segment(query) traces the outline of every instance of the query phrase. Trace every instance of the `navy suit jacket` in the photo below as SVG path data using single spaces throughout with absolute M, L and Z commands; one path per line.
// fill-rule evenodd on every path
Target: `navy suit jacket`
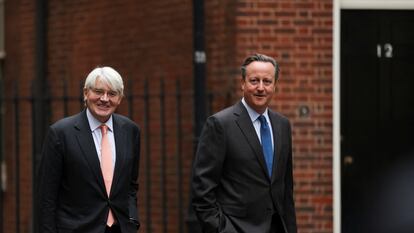
M 269 178 L 261 145 L 259 139 L 246 109 L 240 101 L 233 106 L 219 112 L 208 118 L 202 130 L 193 167 L 192 192 L 192 204 L 204 232 L 240 233 L 266 233 L 270 232 L 272 221 L 276 215 L 278 228 L 287 233 L 297 233 L 295 210 L 293 194 L 292 155 L 291 128 L 288 119 L 275 112 L 269 110 L 269 116 L 271 121 L 274 138 L 275 152 L 273 164 L 273 174 Z
M 113 129 L 116 147 L 116 160 L 113 181 L 109 197 L 105 188 L 99 160 L 86 114 L 86 109 L 79 114 L 65 118 L 57 122 L 50 127 L 44 143 L 39 170 L 39 225 L 41 233 L 75 232 L 84 233 L 102 233 L 105 229 L 107 216 L 110 208 L 115 216 L 123 233 L 129 233 L 136 232 L 139 226 L 137 206 L 137 200 L 140 146 L 140 130 L 137 124 L 127 118 L 117 114 L 113 114 Z

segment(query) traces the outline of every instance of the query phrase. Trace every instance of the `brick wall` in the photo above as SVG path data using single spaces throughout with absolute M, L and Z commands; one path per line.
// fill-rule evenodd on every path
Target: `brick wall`
M 281 65 L 280 80 L 272 107 L 290 118 L 293 126 L 295 191 L 299 233 L 332 232 L 332 12 L 332 1 L 324 0 L 277 1 L 257 0 L 205 0 L 205 44 L 207 56 L 207 90 L 215 96 L 211 108 L 214 112 L 238 100 L 240 95 L 240 65 L 244 58 L 251 53 L 258 52 L 274 56 Z M 127 90 L 132 90 L 132 95 L 141 97 L 144 92 L 144 81 L 148 80 L 148 92 L 155 96 L 160 94 L 160 80 L 165 79 L 166 115 L 174 115 L 177 111 L 174 99 L 175 80 L 180 80 L 184 93 L 191 95 L 193 90 L 192 83 L 192 0 L 144 1 L 127 0 L 117 1 L 49 0 L 47 26 L 47 76 L 50 94 L 54 97 L 63 97 L 63 85 L 69 86 L 68 94 L 74 99 L 79 98 L 81 83 L 89 71 L 97 65 L 110 65 L 119 71 L 125 80 Z M 141 220 L 144 224 L 140 232 L 178 232 L 178 223 L 180 214 L 177 202 L 178 197 L 176 168 L 177 164 L 177 129 L 174 118 L 166 118 L 164 132 L 167 136 L 165 143 L 167 162 L 161 165 L 161 148 L 160 100 L 154 99 L 151 104 L 148 126 L 143 128 L 143 135 L 150 135 L 149 139 L 143 137 L 139 196 Z M 5 105 L 5 152 L 8 171 L 8 184 L 4 202 L 4 233 L 15 233 L 16 173 L 15 163 L 20 160 L 20 232 L 30 232 L 31 224 L 32 195 L 31 178 L 32 171 L 31 118 L 30 105 L 24 102 L 19 109 L 20 118 L 16 122 L 12 104 Z M 25 96 L 30 94 L 31 82 L 35 79 L 34 44 L 34 2 L 26 0 L 6 1 L 6 45 L 5 74 L 6 96 L 12 96 L 16 93 Z M 187 209 L 190 168 L 193 154 L 192 109 L 192 99 L 185 95 L 182 107 L 183 192 L 184 213 Z M 143 126 L 145 122 L 144 101 L 134 101 L 132 119 Z M 51 102 L 53 121 L 64 117 L 61 100 Z M 80 106 L 79 101 L 69 103 L 68 114 L 78 113 Z M 165 190 L 161 189 L 160 171 L 163 165 L 166 169 Z M 127 100 L 120 105 L 119 113 L 128 114 Z M 22 127 L 18 135 L 14 130 L 15 123 L 19 123 Z M 163 228 L 163 215 L 167 216 L 168 228 Z M 300 109 L 309 109 L 309 114 L 302 116 Z M 152 208 L 150 214 L 144 208 L 149 202 Z M 17 93 L 12 87 L 15 81 L 19 84 Z M 145 225 L 148 215 L 151 219 L 151 226 Z M 145 147 L 147 139 L 150 143 L 149 148 Z M 149 186 L 151 196 L 146 196 Z M 146 181 L 151 180 L 151 187 Z M 226 95 L 229 90 L 232 95 Z
M 4 196 L 2 213 L 3 217 L 3 224 L 8 228 L 0 232 L 17 232 L 16 221 L 16 216 L 19 210 L 20 223 L 19 227 L 21 232 L 29 232 L 31 222 L 30 213 L 32 202 L 31 198 L 32 190 L 31 175 L 32 171 L 31 142 L 30 138 L 25 135 L 32 135 L 30 118 L 31 112 L 26 100 L 18 106 L 6 104 L 2 110 L 4 114 L 3 132 L 4 140 L 3 156 L 7 167 L 7 178 Z M 31 83 L 27 81 L 34 77 L 34 30 L 33 26 L 34 14 L 34 5 L 33 1 L 18 0 L 16 1 L 5 1 L 5 31 L 6 57 L 4 64 L 3 96 L 10 98 L 14 97 L 14 93 L 19 93 L 23 96 L 27 97 L 31 90 Z M 17 123 L 21 126 L 19 131 L 14 130 Z M 17 205 L 16 198 L 20 198 L 19 205 Z M 19 183 L 13 182 L 19 177 Z M 15 195 L 19 191 L 21 195 Z M 19 119 L 15 118 L 19 115 Z

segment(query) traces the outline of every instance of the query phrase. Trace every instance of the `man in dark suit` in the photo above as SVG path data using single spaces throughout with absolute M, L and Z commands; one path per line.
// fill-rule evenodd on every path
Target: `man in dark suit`
M 274 93 L 279 70 L 278 65 L 273 58 L 260 54 L 254 54 L 246 59 L 242 67 L 242 85 L 243 97 L 240 102 L 209 117 L 206 122 L 201 134 L 193 166 L 192 185 L 192 204 L 204 233 L 297 233 L 293 191 L 291 127 L 288 119 L 268 108 Z
M 109 67 L 97 67 L 86 77 L 83 93 L 86 108 L 82 112 L 58 121 L 50 127 L 44 143 L 39 170 L 39 225 L 41 233 L 111 233 L 129 233 L 136 232 L 139 227 L 137 205 L 137 200 L 140 147 L 140 130 L 137 124 L 125 117 L 114 113 L 122 99 L 124 86 L 123 81 L 118 72 Z

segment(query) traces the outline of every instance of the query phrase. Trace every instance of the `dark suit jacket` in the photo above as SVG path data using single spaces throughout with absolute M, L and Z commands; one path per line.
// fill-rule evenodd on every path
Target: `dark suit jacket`
M 272 177 L 268 176 L 261 144 L 247 111 L 243 104 L 240 102 L 235 105 L 217 113 L 207 119 L 202 132 L 193 166 L 192 193 L 192 205 L 201 224 L 203 232 L 242 233 L 269 233 L 273 215 L 277 213 L 276 218 L 279 222 L 279 227 L 287 233 L 297 233 L 295 210 L 293 196 L 292 159 L 291 130 L 289 121 L 281 115 L 269 110 L 269 115 L 273 129 L 275 152 Z
M 105 188 L 99 160 L 86 114 L 86 109 L 79 114 L 60 120 L 50 127 L 44 143 L 39 171 L 39 225 L 41 233 L 73 232 L 82 233 L 104 233 L 108 212 L 110 206 L 123 232 L 128 233 L 136 232 L 139 226 L 136 195 L 138 190 L 138 185 L 137 181 L 139 169 L 140 137 L 140 131 L 137 125 L 127 118 L 117 114 L 113 114 L 113 128 L 116 147 L 116 160 L 113 181 L 109 198 Z

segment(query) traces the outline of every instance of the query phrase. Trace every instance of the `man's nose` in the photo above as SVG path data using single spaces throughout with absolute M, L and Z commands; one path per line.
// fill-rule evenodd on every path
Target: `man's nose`
M 106 91 L 102 96 L 101 94 L 100 100 L 103 101 L 108 101 L 109 99 L 108 93 Z
M 263 90 L 264 88 L 264 83 L 261 79 L 261 81 L 259 81 L 258 85 L 258 89 Z

